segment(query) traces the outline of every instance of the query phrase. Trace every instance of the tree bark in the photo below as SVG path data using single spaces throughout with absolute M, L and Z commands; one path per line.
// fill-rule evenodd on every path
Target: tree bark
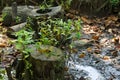
M 30 60 L 32 64 L 33 78 L 35 80 L 64 80 L 64 55 L 61 50 L 57 48 L 52 46 L 45 45 L 43 46 L 42 44 L 42 48 L 48 50 L 46 49 L 50 49 L 52 52 L 49 53 L 56 53 L 54 54 L 48 54 L 45 52 L 41 53 L 43 52 L 39 52 L 35 50 L 37 49 L 34 50 L 33 48 L 36 48 L 32 46 L 32 48 L 34 52 L 31 53 L 31 60 Z

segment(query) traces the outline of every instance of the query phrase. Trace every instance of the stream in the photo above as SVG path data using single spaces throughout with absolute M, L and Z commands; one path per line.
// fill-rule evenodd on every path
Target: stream
M 79 53 L 77 54 L 71 54 L 71 59 L 70 57 L 66 64 L 68 67 L 68 69 L 69 67 L 68 72 L 71 76 L 72 74 L 73 80 L 120 80 L 120 69 L 118 68 L 114 68 L 116 67 L 112 64 L 112 60 L 110 63 L 110 61 L 106 62 L 108 61 L 103 61 L 88 53 L 87 54 L 84 58 L 79 58 L 78 55 L 79 57 Z M 84 79 L 81 78 L 83 77 Z

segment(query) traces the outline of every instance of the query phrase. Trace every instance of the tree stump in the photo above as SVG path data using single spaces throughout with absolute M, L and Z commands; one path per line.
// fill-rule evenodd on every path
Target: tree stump
M 32 63 L 33 79 L 36 80 L 64 80 L 64 55 L 61 50 L 55 47 L 46 45 L 41 45 L 41 50 L 37 49 L 36 48 L 36 47 L 32 45 L 31 47 L 30 45 L 31 49 L 32 49 L 30 62 Z

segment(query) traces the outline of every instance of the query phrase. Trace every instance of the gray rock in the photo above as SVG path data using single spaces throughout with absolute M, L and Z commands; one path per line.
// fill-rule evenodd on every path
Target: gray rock
M 87 39 L 80 39 L 82 40 L 77 40 L 72 42 L 73 46 L 73 47 L 84 48 L 91 46 L 92 46 L 92 41 Z

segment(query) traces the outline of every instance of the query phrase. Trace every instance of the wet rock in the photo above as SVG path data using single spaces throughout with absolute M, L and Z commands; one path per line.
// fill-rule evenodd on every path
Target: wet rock
M 109 61 L 105 61 L 101 59 L 96 56 L 97 54 L 96 55 L 90 54 L 84 51 L 86 55 L 84 58 L 82 58 L 76 57 L 80 54 L 72 54 L 72 59 L 69 59 L 68 64 L 68 65 L 69 70 L 67 71 L 73 75 L 75 80 L 79 80 L 82 75 L 85 79 L 86 80 L 108 80 L 112 78 L 114 80 L 119 80 L 120 78 L 120 74 L 119 70 L 120 72 L 119 66 L 119 59 L 120 59 L 119 57 L 115 58 L 116 60 L 115 64 L 118 64 L 118 65 L 115 66 L 112 61 L 113 60 Z M 80 51 L 77 53 L 81 53 L 81 51 Z M 83 49 L 82 50 L 83 52 Z
M 72 62 L 70 62 L 69 69 L 71 73 L 75 76 L 75 80 L 77 80 L 81 77 L 79 76 L 82 76 L 89 80 L 101 80 L 105 80 L 101 73 L 100 73 L 93 67 L 85 65 L 87 66 L 83 66 L 79 64 Z M 90 79 L 90 78 L 91 78 L 92 79 Z
M 81 78 L 78 80 L 87 80 L 83 77 L 79 77 Z

